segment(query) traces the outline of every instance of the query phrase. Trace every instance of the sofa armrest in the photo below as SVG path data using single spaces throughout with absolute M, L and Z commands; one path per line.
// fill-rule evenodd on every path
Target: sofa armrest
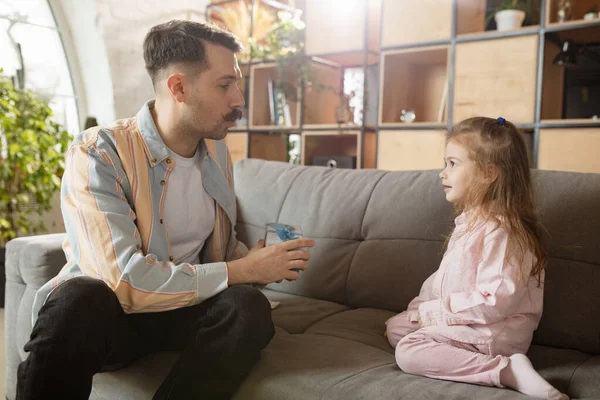
M 57 275 L 67 260 L 61 247 L 66 234 L 53 234 L 19 238 L 8 242 L 6 246 L 5 268 L 6 273 L 5 313 L 6 390 L 5 394 L 7 399 L 11 400 L 15 399 L 16 385 L 16 373 L 18 365 L 27 356 L 22 347 L 28 341 L 31 332 L 32 310 L 32 305 L 35 294 L 40 287 Z
M 65 264 L 66 260 L 62 247 L 62 243 L 66 234 L 49 234 L 15 239 L 7 243 L 6 248 L 6 280 L 24 284 L 28 287 L 36 290 L 58 274 L 58 273 Z

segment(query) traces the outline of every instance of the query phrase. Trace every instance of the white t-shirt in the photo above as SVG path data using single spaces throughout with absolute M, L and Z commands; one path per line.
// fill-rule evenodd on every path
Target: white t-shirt
M 192 158 L 184 158 L 169 150 L 170 155 L 175 162 L 175 166 L 169 177 L 164 207 L 164 221 L 174 257 L 173 262 L 177 264 L 184 263 L 199 264 L 199 254 L 206 240 L 214 229 L 215 213 L 215 200 L 207 193 L 202 184 L 202 176 L 200 167 L 201 157 L 199 150 Z

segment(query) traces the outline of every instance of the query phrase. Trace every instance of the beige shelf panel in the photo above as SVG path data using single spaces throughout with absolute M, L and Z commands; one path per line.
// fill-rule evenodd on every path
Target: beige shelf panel
M 452 0 L 383 0 L 383 10 L 382 47 L 388 47 L 442 40 L 450 40 L 451 34 L 452 10 Z
M 378 168 L 385 170 L 414 170 L 439 169 L 443 168 L 443 162 L 445 146 L 445 135 L 444 131 L 403 131 L 379 131 L 378 159 Z
M 305 51 L 307 55 L 323 55 L 329 53 L 349 52 L 359 50 L 365 50 L 364 36 L 365 32 L 365 18 L 368 18 L 369 29 L 368 34 L 368 49 L 378 52 L 379 36 L 379 25 L 381 9 L 381 0 L 345 0 L 341 3 L 328 0 L 305 0 L 304 20 L 306 24 L 305 35 Z
M 250 149 L 250 158 L 255 158 L 273 161 L 287 162 L 288 152 L 288 141 L 289 139 L 287 134 L 266 134 L 254 133 L 250 135 L 251 146 Z
M 570 129 L 541 129 L 539 140 L 538 169 L 549 170 L 557 170 L 579 172 L 600 173 L 600 128 L 572 128 Z
M 498 34 L 498 30 L 487 30 L 489 31 L 465 33 L 457 36 L 462 39 L 476 36 L 479 40 L 480 37 L 482 40 L 487 39 L 486 36 L 492 36 Z M 512 30 L 505 32 L 514 32 L 519 31 L 519 33 L 526 34 L 530 33 L 536 35 L 539 29 L 539 25 L 531 26 L 532 25 L 528 26 L 522 27 Z
M 341 84 L 343 77 L 343 69 L 316 63 L 312 63 L 312 72 L 315 81 L 311 89 L 306 91 L 306 98 L 304 102 L 305 107 L 304 120 L 304 125 L 317 124 L 336 124 L 336 109 L 340 103 L 340 99 L 337 93 L 341 93 Z
M 585 13 L 594 6 L 598 6 L 599 4 L 597 0 L 579 0 L 573 1 L 572 16 L 571 20 L 561 24 L 558 23 L 558 17 L 557 13 L 558 9 L 558 0 L 547 0 L 546 5 L 546 17 L 548 25 L 559 25 L 569 24 L 574 26 L 578 24 L 584 24 L 589 22 L 591 20 L 583 20 Z M 592 21 L 598 21 L 597 19 Z
M 343 130 L 339 131 L 304 131 L 301 133 L 305 136 L 349 136 L 347 135 L 353 136 L 357 136 L 361 133 L 360 132 L 359 130 Z
M 254 129 L 261 128 L 259 129 L 271 130 L 269 100 L 268 81 L 277 79 L 277 65 L 268 63 L 253 66 L 250 82 L 249 105 L 250 127 Z M 300 108 L 300 91 L 298 87 L 294 93 L 290 93 L 286 92 L 286 98 L 290 108 L 290 113 L 293 127 L 299 126 Z M 295 81 L 295 72 L 288 69 L 287 73 L 290 79 Z M 286 126 L 273 127 L 276 129 L 291 128 Z
M 330 61 L 340 66 L 347 67 L 357 67 L 363 65 L 364 61 L 365 52 L 361 50 L 359 51 L 353 51 L 341 53 L 331 54 L 319 55 L 319 59 L 320 58 Z M 379 61 L 379 56 L 377 53 L 369 52 L 367 55 L 367 65 L 376 65 Z
M 576 125 L 585 124 L 597 124 L 600 122 L 597 118 L 596 120 L 590 118 L 588 119 L 542 119 L 540 122 L 543 124 L 578 124 Z
M 550 41 L 546 40 L 544 48 L 544 62 L 543 71 L 542 94 L 542 100 L 541 119 L 560 119 L 562 115 L 563 105 L 564 83 L 565 68 L 557 65 L 553 65 L 553 59 L 560 51 L 560 47 Z
M 358 130 L 360 129 L 360 125 L 352 124 L 337 124 L 333 123 L 329 124 L 309 124 L 305 123 L 303 127 L 305 128 L 309 128 L 315 130 L 327 130 L 331 129 L 348 130 Z M 311 131 L 305 131 L 308 135 Z M 371 127 L 372 130 L 375 127 Z
M 379 118 L 380 124 L 401 124 L 400 117 L 402 109 L 414 109 L 416 116 L 415 123 L 442 123 L 446 121 L 447 96 L 448 68 L 448 46 L 437 46 L 425 48 L 386 52 L 383 59 L 381 76 L 383 77 L 380 84 L 380 113 Z M 441 107 L 443 109 L 442 120 L 438 121 Z
M 384 123 L 380 124 L 380 127 L 389 128 L 394 128 L 400 130 L 407 128 L 405 127 L 418 126 L 425 126 L 434 128 L 445 129 L 447 124 L 443 124 L 434 122 L 416 122 L 408 123 L 396 122 L 391 123 Z
M 533 123 L 534 119 L 537 69 L 538 35 L 527 36 L 463 43 L 459 43 L 456 47 L 454 107 L 453 122 L 457 122 L 466 118 L 477 116 L 497 117 L 502 116 L 514 123 Z
M 231 158 L 234 164 L 239 160 L 247 158 L 248 140 L 248 133 L 230 133 L 225 137 L 225 142 L 230 152 Z

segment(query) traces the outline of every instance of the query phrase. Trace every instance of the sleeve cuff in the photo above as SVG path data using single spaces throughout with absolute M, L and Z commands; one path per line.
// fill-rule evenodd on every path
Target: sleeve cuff
M 446 321 L 441 309 L 441 302 L 440 298 L 435 300 L 427 301 L 420 304 L 418 312 L 420 317 L 421 326 L 424 327 L 432 325 L 447 325 Z
M 199 303 L 209 298 L 214 296 L 223 291 L 228 287 L 228 279 L 227 266 L 225 262 L 218 262 L 214 263 L 211 263 L 196 265 L 197 291 L 197 299 Z

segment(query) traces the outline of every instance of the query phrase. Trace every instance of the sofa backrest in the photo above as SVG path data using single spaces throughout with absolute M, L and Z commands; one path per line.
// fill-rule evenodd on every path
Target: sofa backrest
M 408 171 L 388 172 L 376 170 L 336 170 L 318 167 L 302 167 L 281 163 L 249 159 L 238 162 L 235 167 L 235 182 L 238 199 L 237 236 L 251 248 L 263 236 L 266 222 L 278 222 L 301 225 L 305 236 L 316 240 L 309 266 L 297 281 L 269 285 L 273 290 L 342 303 L 354 307 L 369 307 L 401 312 L 417 294 L 423 281 L 439 267 L 445 239 L 454 226 L 452 207 L 445 199 L 438 176 L 440 171 Z M 544 315 L 534 338 L 534 343 L 576 349 L 600 354 L 600 175 L 549 171 L 533 171 L 536 193 L 542 221 L 548 232 L 547 247 L 549 254 L 545 287 Z

